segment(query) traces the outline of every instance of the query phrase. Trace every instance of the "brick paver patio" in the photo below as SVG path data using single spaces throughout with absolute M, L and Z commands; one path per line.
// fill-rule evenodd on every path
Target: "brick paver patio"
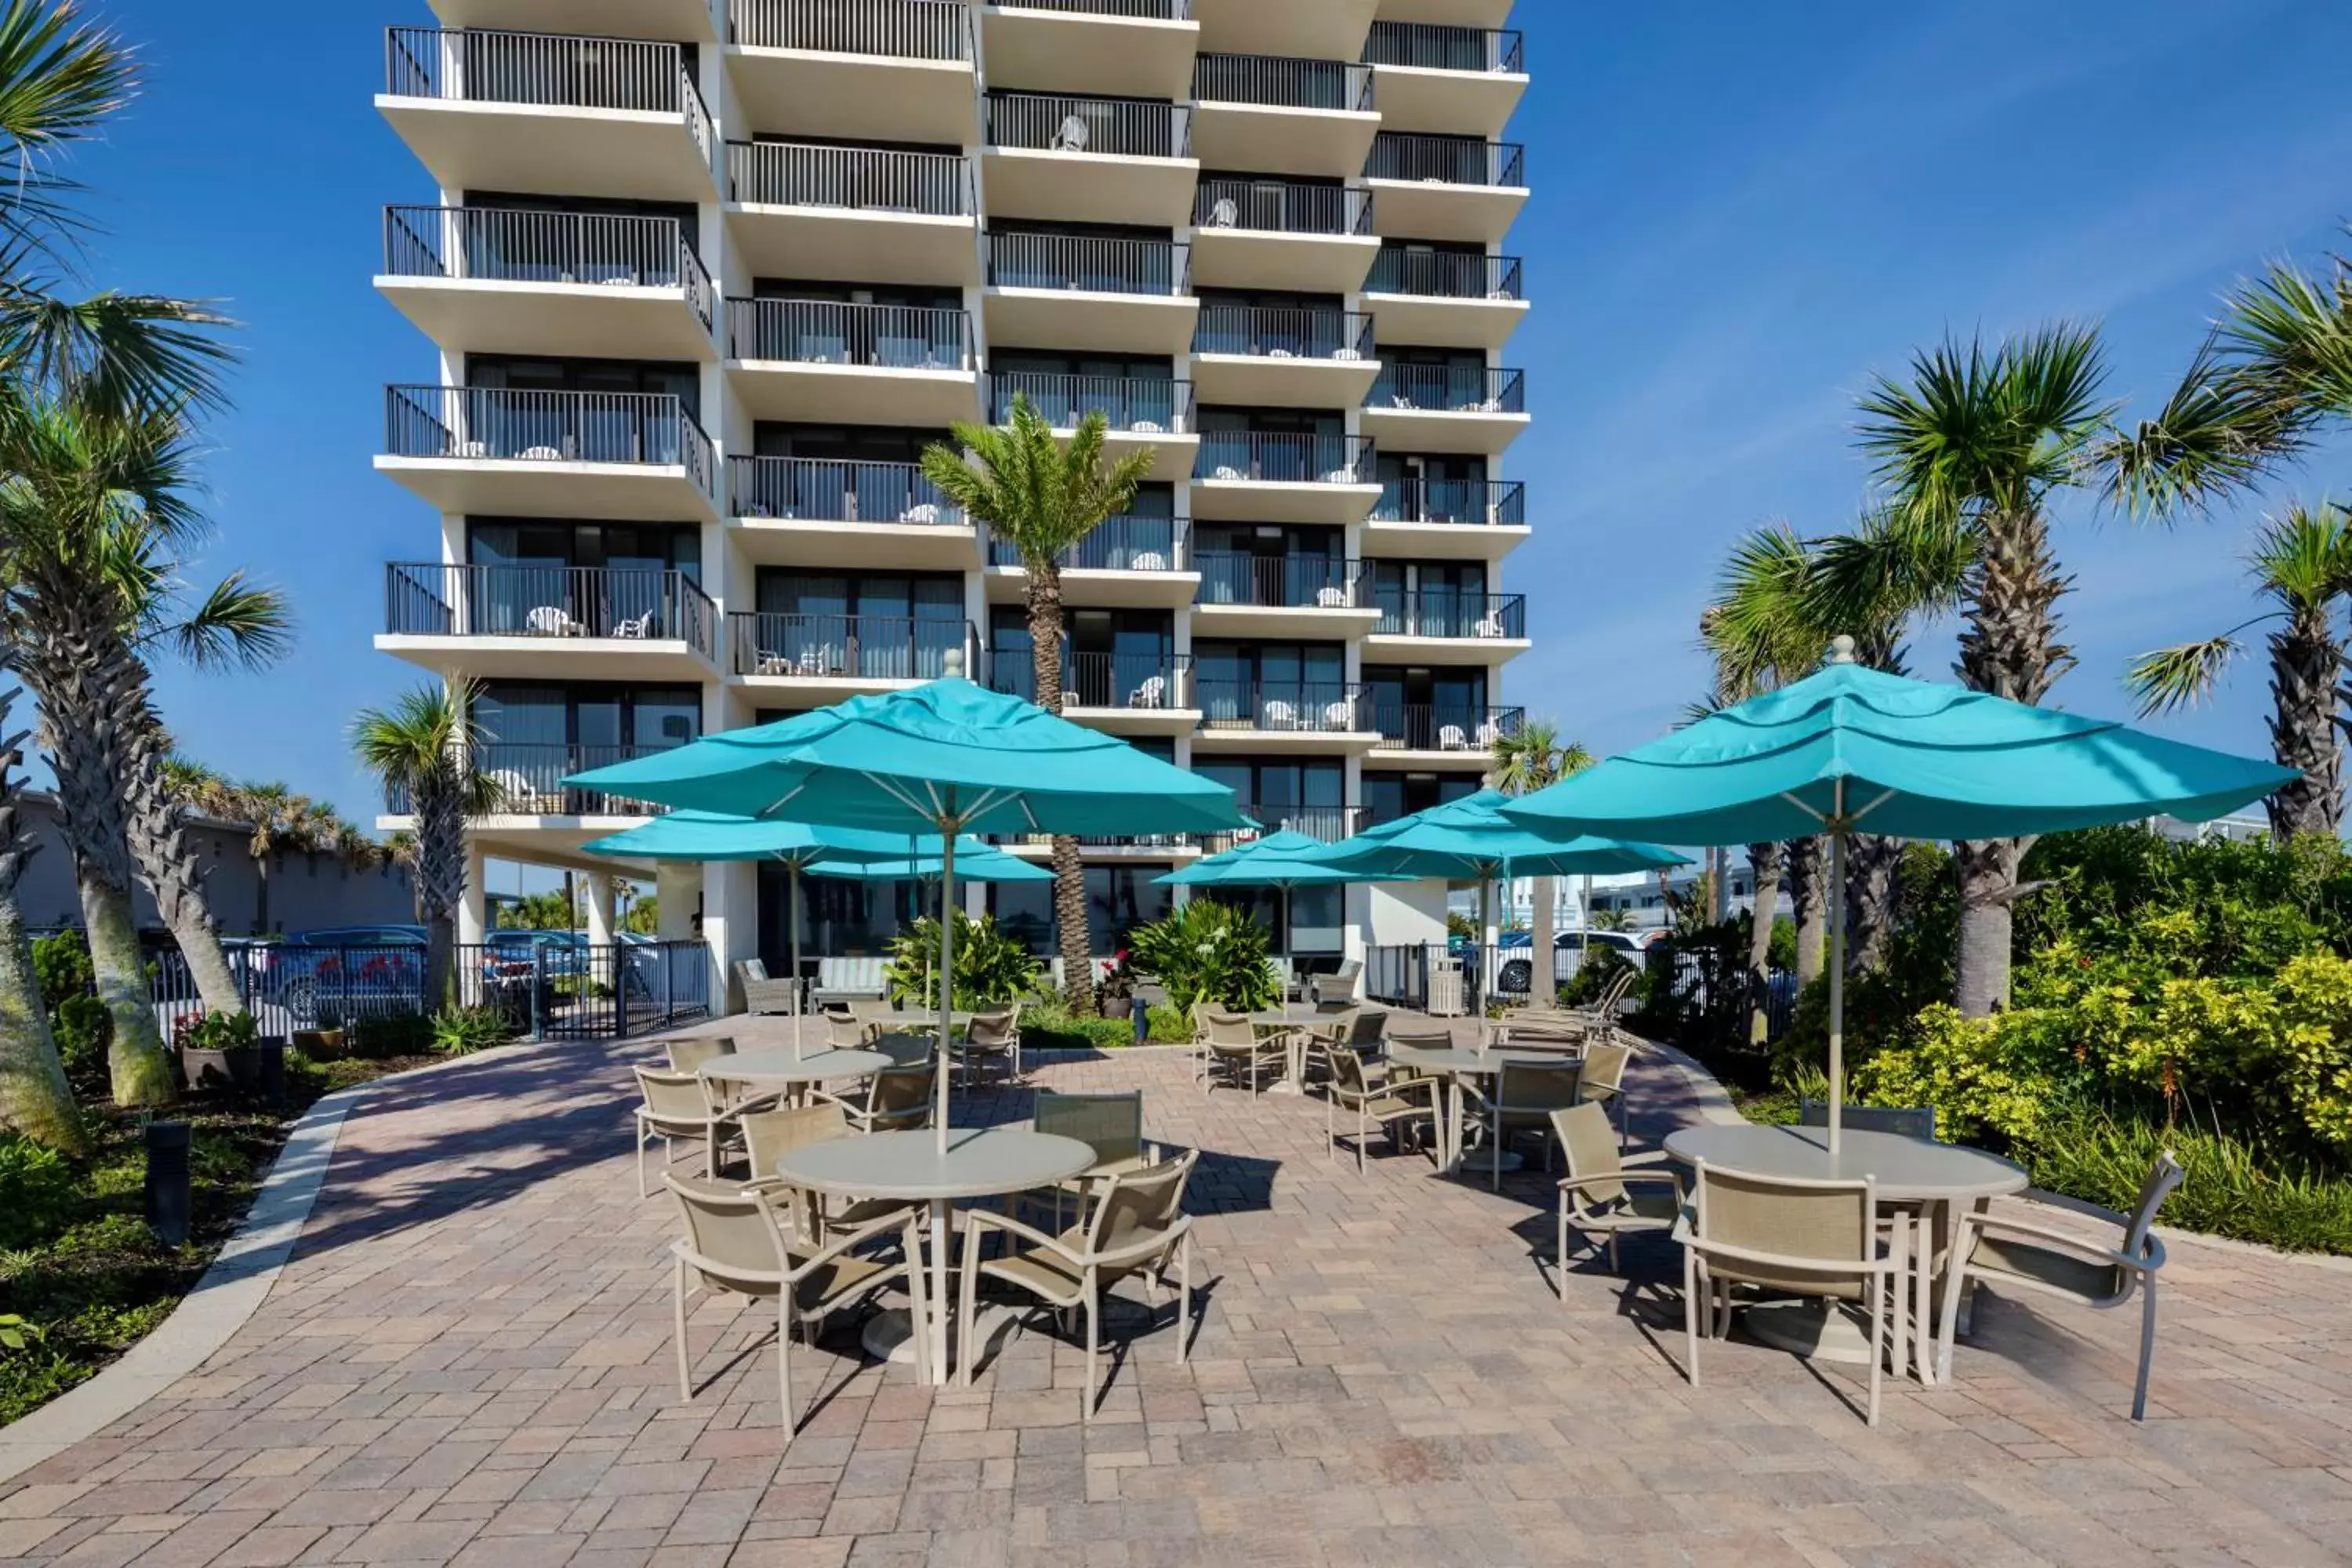
M 1202 1245 L 1197 1341 L 1181 1367 L 1167 1314 L 1119 1359 L 1093 1426 L 1079 1424 L 1080 1359 L 1035 1320 L 972 1390 L 932 1393 L 843 1355 L 795 1357 L 805 1400 L 824 1373 L 824 1407 L 786 1453 L 775 1424 L 771 1315 L 727 1298 L 696 1310 L 698 1396 L 678 1401 L 668 1339 L 669 1205 L 635 1196 L 625 1064 L 654 1054 L 644 1043 L 514 1050 L 383 1089 L 351 1116 L 300 1247 L 259 1312 L 200 1370 L 125 1420 L 0 1489 L 0 1560 L 155 1568 L 349 1563 L 1031 1565 L 1671 1563 L 2317 1563 L 2352 1554 L 2352 1273 L 2199 1242 L 2175 1245 L 2149 1422 L 2125 1419 L 2137 1317 L 1990 1298 L 1947 1388 L 1889 1382 L 1884 1426 L 1873 1433 L 1848 1403 L 1854 1379 L 1742 1342 L 1711 1345 L 1699 1391 L 1679 1373 L 1678 1264 L 1663 1244 L 1629 1249 L 1630 1283 L 1580 1264 L 1563 1306 L 1531 1247 L 1549 1248 L 1549 1184 L 1521 1177 L 1503 1192 L 1435 1179 L 1417 1156 L 1328 1163 L 1319 1101 L 1199 1091 L 1178 1052 L 1042 1064 L 1035 1079 L 1055 1088 L 1143 1087 L 1150 1135 L 1210 1152 L 1192 1191 Z M 1636 1074 L 1643 1131 L 1688 1112 L 1688 1086 L 1654 1062 Z M 1025 1097 L 997 1092 L 969 1111 L 1013 1120 Z M 1114 1346 L 1142 1321 L 1139 1306 L 1112 1320 Z

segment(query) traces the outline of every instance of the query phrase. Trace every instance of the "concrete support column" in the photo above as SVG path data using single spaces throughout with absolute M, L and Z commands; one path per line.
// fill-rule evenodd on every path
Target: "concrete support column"
M 601 873 L 582 873 L 585 879 L 586 930 L 590 945 L 608 947 L 614 944 L 617 927 L 615 892 L 611 876 Z
M 730 1015 L 742 1011 L 742 1002 L 734 984 L 734 964 L 758 956 L 757 868 L 751 864 L 710 863 L 705 869 L 703 934 L 714 966 L 710 993 L 713 1015 Z
M 478 842 L 468 839 L 466 850 L 466 882 L 457 918 L 457 942 L 462 945 L 478 945 L 485 941 L 488 928 L 486 871 L 486 858 Z
M 694 935 L 694 917 L 700 910 L 703 889 L 702 865 L 692 862 L 665 861 L 656 864 L 657 937 L 664 942 L 690 940 Z

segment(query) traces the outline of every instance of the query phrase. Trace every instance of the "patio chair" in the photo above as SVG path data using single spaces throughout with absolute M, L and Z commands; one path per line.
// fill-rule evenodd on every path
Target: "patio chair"
M 1213 1089 L 1220 1068 L 1234 1088 L 1244 1087 L 1244 1074 L 1250 1092 L 1256 1093 L 1263 1069 L 1271 1063 L 1279 1071 L 1286 1062 L 1286 1048 L 1279 1035 L 1263 1036 L 1247 1015 L 1204 1008 L 1202 1012 L 1204 1054 L 1202 1065 L 1205 1093 Z
M 2167 1252 L 2152 1230 L 2157 1215 L 2185 1173 L 2175 1154 L 2168 1150 L 2152 1165 L 2130 1215 L 2040 1189 L 2027 1192 L 2026 1197 L 2114 1225 L 2124 1233 L 2114 1251 L 2050 1226 L 1982 1213 L 1961 1215 L 1954 1238 L 1956 1262 L 1944 1301 L 1937 1369 L 1938 1381 L 1948 1380 L 1950 1350 L 1957 1330 L 1959 1300 L 1969 1285 L 1994 1282 L 2065 1298 L 2099 1310 L 2126 1306 L 2137 1290 L 2143 1298 L 2142 1323 L 2131 1419 L 2144 1421 L 2157 1321 L 2157 1283 Z
M 648 611 L 640 616 L 617 621 L 612 627 L 611 636 L 617 639 L 642 640 L 651 638 L 655 612 Z
M 1091 136 L 1087 121 L 1076 114 L 1066 117 L 1049 143 L 1049 151 L 1080 153 L 1087 150 Z
M 1158 709 L 1163 705 L 1167 686 L 1165 677 L 1155 675 L 1144 679 L 1129 697 L 1128 707 L 1134 709 Z
M 790 1237 L 770 1190 L 740 1191 L 686 1184 L 665 1175 L 686 1224 L 687 1238 L 673 1245 L 674 1323 L 681 1398 L 690 1401 L 694 1395 L 686 1300 L 689 1279 L 708 1291 L 775 1300 L 778 1312 L 778 1386 L 784 1439 L 789 1445 L 798 1426 L 791 1382 L 790 1345 L 796 1331 L 812 1345 L 817 1322 L 843 1309 L 866 1301 L 888 1284 L 904 1282 L 918 1324 L 926 1318 L 919 1216 L 892 1215 L 822 1242 Z M 928 1334 L 917 1333 L 915 1378 L 919 1385 L 929 1382 Z M 872 1254 L 896 1244 L 896 1258 L 877 1258 Z
M 1574 1063 L 1529 1063 L 1505 1061 L 1497 1073 L 1494 1093 L 1484 1098 L 1479 1109 L 1485 1118 L 1488 1142 L 1498 1156 L 1515 1134 L 1536 1131 L 1542 1142 L 1547 1173 L 1551 1169 L 1553 1113 L 1580 1102 L 1580 1068 Z M 1499 1157 L 1491 1163 L 1492 1190 L 1499 1191 L 1502 1162 Z
M 1730 1289 L 1742 1284 L 1779 1293 L 1862 1306 L 1865 1313 L 1870 1351 L 1866 1423 L 1877 1426 L 1889 1319 L 1901 1311 L 1902 1280 L 1907 1266 L 1900 1242 L 1884 1257 L 1877 1245 L 1881 1219 L 1874 1180 L 1823 1181 L 1762 1177 L 1717 1170 L 1694 1161 L 1690 1205 L 1675 1231 L 1685 1248 L 1686 1375 L 1693 1388 L 1699 1386 L 1700 1314 L 1706 1313 L 1716 1332 L 1727 1331 L 1733 1306 Z
M 1567 1173 L 1559 1184 L 1557 1262 L 1561 1300 L 1565 1303 L 1570 1228 L 1604 1243 L 1611 1274 L 1622 1276 L 1619 1238 L 1626 1233 L 1671 1231 L 1683 1208 L 1678 1176 L 1662 1149 L 1625 1157 L 1602 1107 L 1590 1102 L 1556 1110 L 1551 1116 L 1553 1133 L 1562 1150 Z
M 881 999 L 853 999 L 846 1003 L 847 1011 L 852 1017 L 876 1031 L 887 1030 L 893 1025 L 909 1021 L 908 1016 L 891 1002 Z
M 1439 749 L 1444 751 L 1463 751 L 1467 749 L 1468 740 L 1465 731 L 1458 725 L 1447 724 L 1440 727 L 1438 733 Z
M 805 1241 L 865 1226 L 884 1216 L 925 1207 L 920 1203 L 888 1199 L 861 1199 L 835 1213 L 829 1195 L 789 1185 L 778 1173 L 782 1160 L 795 1151 L 850 1136 L 849 1126 L 835 1108 L 822 1103 L 748 1112 L 740 1120 L 751 1171 L 745 1188 L 761 1187 L 789 1194 L 794 1234 Z
M 1330 1053 L 1331 1077 L 1327 1092 L 1327 1153 L 1335 1162 L 1340 1139 L 1348 1135 L 1337 1125 L 1340 1111 L 1353 1112 L 1357 1120 L 1356 1149 L 1360 1175 L 1365 1168 L 1365 1146 L 1373 1126 L 1378 1125 L 1401 1153 L 1408 1147 L 1400 1133 L 1425 1121 L 1433 1131 L 1436 1110 L 1435 1079 L 1368 1068 L 1356 1049 L 1344 1046 Z
M 677 1140 L 698 1140 L 705 1144 L 705 1175 L 717 1178 L 719 1147 L 733 1114 L 717 1103 L 705 1081 L 694 1073 L 637 1067 L 634 1070 L 644 1101 L 635 1111 L 640 1199 L 651 1196 L 646 1175 L 646 1149 L 656 1136 L 663 1140 L 666 1162 L 674 1159 L 673 1145 Z
M 1038 1132 L 1072 1138 L 1091 1147 L 1097 1157 L 1090 1168 L 1040 1192 L 1015 1198 L 1015 1216 L 1029 1209 L 1050 1214 L 1057 1234 L 1072 1209 L 1083 1219 L 1087 1197 L 1108 1181 L 1136 1173 L 1160 1163 L 1160 1151 L 1144 1141 L 1141 1091 L 1076 1093 L 1039 1090 L 1035 1099 L 1032 1126 Z
M 1613 1031 L 1610 1038 L 1590 1043 L 1585 1047 L 1575 1096 L 1578 1102 L 1600 1102 L 1610 1113 L 1622 1141 L 1625 1130 L 1625 1099 L 1623 1079 L 1633 1048 Z
M 1309 984 L 1310 1000 L 1319 1005 L 1328 1002 L 1352 1002 L 1355 998 L 1356 985 L 1363 966 L 1360 959 L 1347 959 L 1331 974 L 1316 976 Z
M 680 1074 L 694 1073 L 704 1064 L 719 1057 L 735 1054 L 737 1043 L 729 1037 L 707 1037 L 697 1038 L 674 1039 L 667 1043 L 667 1053 L 671 1072 Z
M 1229 198 L 1219 200 L 1213 204 L 1207 226 L 1218 229 L 1229 229 L 1236 226 L 1239 214 L 1236 203 Z
M 846 1126 L 857 1133 L 919 1130 L 928 1126 L 933 1107 L 933 1068 L 928 1065 L 895 1066 L 876 1073 L 849 1096 L 837 1096 L 823 1090 L 814 1091 L 812 1099 L 838 1106 Z
M 977 1284 L 982 1276 L 1011 1286 L 1061 1311 L 1082 1310 L 1086 1321 L 1087 1370 L 1083 1419 L 1090 1423 L 1097 1404 L 1098 1350 L 1106 1292 L 1120 1279 L 1141 1273 L 1163 1285 L 1168 1266 L 1173 1260 L 1180 1279 L 1177 1360 L 1187 1361 L 1191 1310 L 1191 1220 L 1181 1211 L 1185 1186 L 1200 1155 L 1194 1150 L 1175 1160 L 1112 1180 L 1101 1193 L 1085 1224 L 1052 1236 L 1013 1218 L 976 1208 L 966 1212 L 963 1236 L 962 1322 L 975 1321 Z M 1003 1233 L 1016 1246 L 1002 1258 L 983 1258 L 981 1245 L 990 1232 Z M 960 1369 L 961 1384 L 970 1386 L 983 1340 L 972 1335 Z
M 499 812 L 521 813 L 539 798 L 539 792 L 527 775 L 512 769 L 500 769 L 490 772 L 487 777 L 496 803 L 492 810 Z
M 865 1048 L 877 1051 L 891 1058 L 895 1065 L 902 1067 L 929 1067 L 934 1064 L 939 1047 L 936 1037 L 929 1033 L 898 1032 L 874 1032 L 867 1036 Z
M 829 1010 L 823 1015 L 826 1027 L 828 1046 L 836 1049 L 866 1049 L 877 1031 L 845 1012 Z
M 1016 1003 L 1010 1007 L 973 1014 L 961 1042 L 950 1047 L 967 1087 L 977 1086 L 988 1061 L 1003 1062 L 1007 1068 L 1007 1083 L 1017 1083 L 1021 1078 L 1021 1037 L 1018 1026 L 1020 1005 Z
M 1264 727 L 1269 730 L 1286 730 L 1295 726 L 1296 711 L 1288 702 L 1278 700 L 1269 700 L 1264 705 Z
M 1896 1108 L 1846 1104 L 1841 1111 L 1841 1123 L 1846 1129 L 1881 1132 L 1933 1142 L 1937 1141 L 1937 1111 L 1934 1106 Z M 1799 1126 L 1826 1128 L 1828 1124 L 1828 1102 L 1809 1098 L 1801 1098 Z
M 1474 733 L 1477 749 L 1482 752 L 1490 752 L 1501 737 L 1500 727 L 1491 721 L 1479 724 Z
M 735 967 L 739 982 L 744 993 L 746 1010 L 754 1015 L 789 1014 L 797 1010 L 797 981 L 771 978 L 762 959 L 739 960 Z
M 1302 1072 L 1319 1067 L 1327 1078 L 1329 1074 L 1333 1051 L 1349 1046 L 1360 1008 L 1351 1002 L 1341 1005 L 1319 1006 L 1319 1016 L 1315 1023 L 1302 1026 L 1295 1032 L 1303 1038 Z

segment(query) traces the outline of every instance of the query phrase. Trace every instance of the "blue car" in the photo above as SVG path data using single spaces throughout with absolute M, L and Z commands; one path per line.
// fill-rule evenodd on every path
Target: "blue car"
M 283 1009 L 287 1029 L 338 1028 L 360 1018 L 404 1012 L 425 1013 L 425 933 L 422 926 L 380 925 L 319 929 L 292 934 L 278 942 L 239 946 L 230 961 L 244 965 L 250 994 L 261 1006 Z

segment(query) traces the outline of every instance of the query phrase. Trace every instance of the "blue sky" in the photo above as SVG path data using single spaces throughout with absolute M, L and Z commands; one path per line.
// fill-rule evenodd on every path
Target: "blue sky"
M 2161 399 L 2230 281 L 2273 253 L 2318 254 L 2352 213 L 2352 102 L 2340 90 L 2352 14 L 2335 6 L 2202 0 L 1952 0 L 1900 7 L 1829 0 L 1777 8 L 1697 1 L 1617 8 L 1520 0 L 1535 89 L 1516 124 L 1537 194 L 1514 236 L 1537 309 L 1507 357 L 1527 370 L 1536 427 L 1507 462 L 1528 483 L 1536 538 L 1509 561 L 1506 586 L 1528 594 L 1537 649 L 1509 668 L 1505 693 L 1604 752 L 1656 734 L 1706 683 L 1692 628 L 1727 542 L 1768 519 L 1827 532 L 1851 521 L 1867 489 L 1850 436 L 1854 392 L 1948 331 L 2000 333 L 2064 316 L 2105 322 L 2116 395 L 2137 414 Z M 374 113 L 385 23 L 428 21 L 421 7 L 267 0 L 215 7 L 133 0 L 96 8 L 144 47 L 152 88 L 105 142 L 75 161 L 107 231 L 90 248 L 94 284 L 219 298 L 247 325 L 236 412 L 220 423 L 210 472 L 220 530 L 206 567 L 250 566 L 290 592 L 300 612 L 299 652 L 266 678 L 163 678 L 167 715 L 187 749 L 232 773 L 285 781 L 365 819 L 374 808 L 343 742 L 349 715 L 416 679 L 369 646 L 381 619 L 382 563 L 433 552 L 434 518 L 372 468 L 385 382 L 430 379 L 429 348 L 372 289 L 383 202 L 430 199 L 426 179 Z M 2054 700 L 2085 711 L 2123 711 L 2119 670 L 2136 650 L 2232 625 L 2247 603 L 2235 559 L 2257 508 L 2156 531 L 2072 506 L 2056 537 L 2078 586 L 2063 609 L 2082 662 Z M 2213 708 L 2167 725 L 2186 739 L 2262 751 L 2263 671 L 2247 663 Z M 2270 499 L 2352 492 L 2352 448 L 2326 452 Z M 1916 668 L 1940 674 L 1949 663 L 1948 626 L 1918 639 Z

